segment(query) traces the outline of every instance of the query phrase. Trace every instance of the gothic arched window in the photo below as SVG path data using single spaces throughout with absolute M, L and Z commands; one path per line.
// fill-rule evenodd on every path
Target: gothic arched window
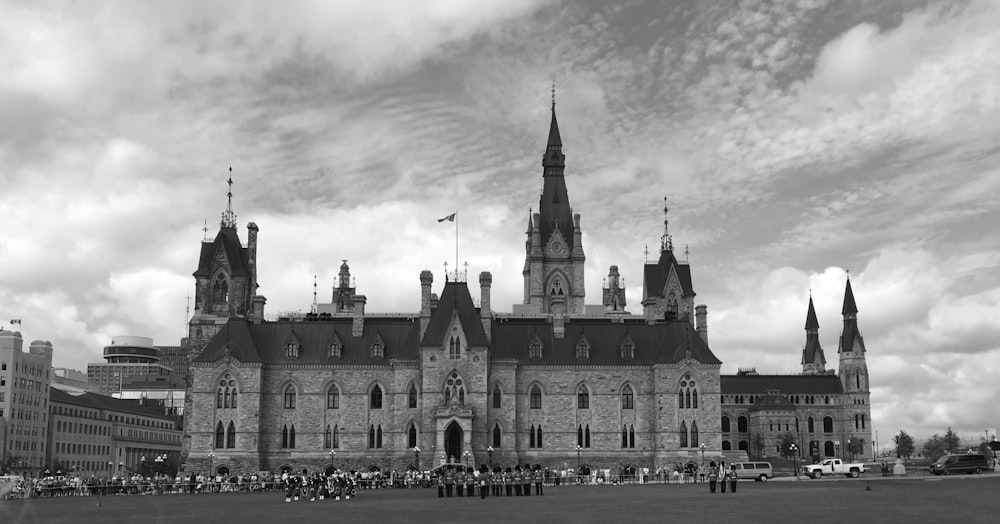
M 464 405 L 465 397 L 465 391 L 463 379 L 458 375 L 457 371 L 453 371 L 446 380 L 445 389 L 445 402 L 450 403 L 454 398 L 460 405 Z
M 370 409 L 382 409 L 382 392 L 381 388 L 376 384 L 372 389 L 370 395 Z
M 223 273 L 218 274 L 212 287 L 212 300 L 216 306 L 222 306 L 228 304 L 229 296 L 229 288 L 228 281 Z
M 498 384 L 494 388 L 492 402 L 492 407 L 495 409 L 500 409 L 502 404 L 502 394 Z
M 534 385 L 531 389 L 529 394 L 530 402 L 530 409 L 542 409 L 542 396 L 541 391 L 538 385 Z
M 688 437 L 687 426 L 683 420 L 679 429 L 679 447 L 684 448 L 688 447 Z
M 453 335 L 450 339 L 449 346 L 449 359 L 461 359 L 461 343 L 460 339 L 457 335 Z
M 634 397 L 633 390 L 630 385 L 625 385 L 622 391 L 622 409 L 634 409 Z
M 689 374 L 685 374 L 680 383 L 678 394 L 678 407 L 685 409 L 698 409 L 696 382 Z
M 224 427 L 221 421 L 219 421 L 216 426 L 215 439 L 215 448 L 220 449 L 224 447 L 225 438 Z
M 230 421 L 227 429 L 226 444 L 226 448 L 235 448 L 236 429 L 233 421 Z
M 528 355 L 530 359 L 542 359 L 542 354 L 543 346 L 541 340 L 536 334 L 533 338 L 529 345 L 529 355 Z
M 295 389 L 293 385 L 289 384 L 284 391 L 284 401 L 283 405 L 285 409 L 295 409 L 296 405 L 296 393 Z
M 416 386 L 412 384 L 408 394 L 408 408 L 412 409 L 417 407 L 417 398 L 418 398 Z
M 493 428 L 493 448 L 497 448 L 501 447 L 501 441 L 502 443 L 501 436 L 502 436 L 500 428 L 498 424 Z
M 581 338 L 578 342 L 576 346 L 576 359 L 589 359 L 589 352 L 590 346 L 589 342 L 585 337 L 581 336 Z
M 577 405 L 578 409 L 589 409 L 589 393 L 586 387 L 581 384 L 578 389 L 577 396 Z
M 417 431 L 415 426 L 411 422 L 408 432 L 408 447 L 412 449 L 417 446 Z
M 327 403 L 326 405 L 327 409 L 339 409 L 339 390 L 336 385 L 331 385 L 327 392 Z

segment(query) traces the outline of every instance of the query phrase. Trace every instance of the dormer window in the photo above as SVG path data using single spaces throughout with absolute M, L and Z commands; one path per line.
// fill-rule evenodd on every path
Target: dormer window
M 290 341 L 286 346 L 286 357 L 291 358 L 298 358 L 299 354 L 299 346 L 295 341 Z
M 461 359 L 461 342 L 460 338 L 456 335 L 452 335 L 449 342 L 449 359 Z
M 529 344 L 529 355 L 528 355 L 530 359 L 542 359 L 542 350 L 543 346 L 541 341 L 537 335 L 535 335 L 532 340 Z
M 589 359 L 589 355 L 590 345 L 588 340 L 582 335 L 576 346 L 576 359 Z
M 678 306 L 678 302 L 673 292 L 671 292 L 667 298 L 665 316 L 665 320 L 677 320 L 679 311 Z
M 342 358 L 342 344 L 339 338 L 334 333 L 334 337 L 328 346 L 328 356 L 334 358 Z
M 228 308 L 229 292 L 228 280 L 224 274 L 220 273 L 217 276 L 212 286 L 212 295 L 213 309 L 217 311 L 223 311 Z
M 622 343 L 620 347 L 620 355 L 622 360 L 631 360 L 635 358 L 634 347 L 634 343 L 630 336 L 626 334 L 625 338 Z
M 376 340 L 372 343 L 371 348 L 371 358 L 384 358 L 384 352 L 385 346 L 383 341 L 380 336 L 381 335 L 376 335 Z

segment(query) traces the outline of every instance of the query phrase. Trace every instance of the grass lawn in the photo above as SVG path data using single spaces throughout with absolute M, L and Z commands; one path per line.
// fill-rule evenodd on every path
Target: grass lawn
M 707 485 L 581 486 L 546 487 L 544 497 L 506 497 L 438 499 L 436 489 L 413 489 L 364 491 L 350 501 L 285 502 L 282 493 L 102 497 L 102 506 L 98 507 L 96 497 L 77 497 L 0 501 L 0 523 L 93 523 L 224 522 L 260 524 L 278 522 L 478 522 L 572 522 L 576 523 L 681 522 L 776 522 L 780 523 L 907 522 L 1000 522 L 1000 475 L 990 474 L 942 478 L 888 479 L 867 474 L 867 478 L 768 482 L 741 482 L 736 493 L 708 493 Z

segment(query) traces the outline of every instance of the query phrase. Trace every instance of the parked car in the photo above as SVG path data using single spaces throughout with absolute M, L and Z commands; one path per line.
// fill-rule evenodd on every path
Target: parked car
M 849 463 L 845 462 L 840 459 L 827 459 L 818 464 L 807 465 L 803 467 L 803 473 L 807 476 L 816 479 L 820 478 L 824 475 L 843 475 L 854 478 L 858 477 L 868 469 L 866 465 L 862 463 Z
M 950 475 L 952 472 L 969 474 L 974 473 L 979 474 L 989 468 L 989 461 L 985 455 L 976 453 L 967 453 L 965 454 L 952 454 L 943 456 L 930 466 L 930 471 L 936 475 Z
M 772 466 L 769 462 L 737 462 L 732 464 L 737 472 L 737 478 L 742 479 L 752 479 L 755 481 L 766 481 L 774 477 Z

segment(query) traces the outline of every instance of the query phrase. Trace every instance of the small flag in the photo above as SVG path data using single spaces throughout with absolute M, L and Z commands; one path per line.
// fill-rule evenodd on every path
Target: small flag
M 10 320 L 10 324 L 13 325 L 15 324 L 20 325 L 21 323 L 21 319 L 17 318 L 19 319 L 12 319 Z
M 454 222 L 454 221 L 456 217 L 457 213 L 452 213 L 452 214 L 442 218 L 438 219 L 439 224 L 440 222 L 449 221 Z

